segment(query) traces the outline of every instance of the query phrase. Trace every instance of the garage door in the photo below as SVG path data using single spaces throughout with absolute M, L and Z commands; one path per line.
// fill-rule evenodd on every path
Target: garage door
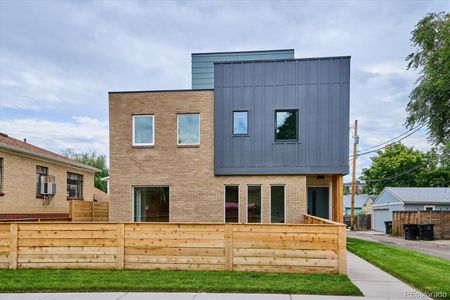
M 374 209 L 374 216 L 373 218 L 374 222 L 373 229 L 377 231 L 385 231 L 385 226 L 384 222 L 387 221 L 391 221 L 392 219 L 390 210 L 385 208 L 386 209 Z

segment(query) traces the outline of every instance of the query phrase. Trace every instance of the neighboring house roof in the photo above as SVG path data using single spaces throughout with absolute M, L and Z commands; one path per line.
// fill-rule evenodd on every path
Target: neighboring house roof
M 440 187 L 387 187 L 381 192 L 383 193 L 387 192 L 392 194 L 398 199 L 405 204 L 450 204 L 450 188 Z
M 368 196 L 366 200 L 363 205 L 363 207 L 371 206 L 373 202 L 374 202 L 377 197 L 376 195 L 368 195 Z
M 103 181 L 109 181 L 110 177 L 108 176 L 106 177 L 104 177 L 99 180 Z
M 367 194 L 356 194 L 355 197 L 355 203 L 354 207 L 357 208 L 362 208 L 368 196 Z M 344 208 L 350 208 L 351 206 L 351 195 L 344 195 Z
M 94 193 L 93 195 L 94 201 L 98 201 L 105 202 L 109 201 L 109 195 L 101 190 L 97 188 L 94 188 Z
M 33 145 L 23 141 L 10 137 L 4 133 L 0 133 L 0 150 L 4 149 L 5 150 L 28 156 L 30 156 L 58 163 L 63 164 L 82 169 L 93 172 L 99 172 L 100 170 L 96 168 L 86 165 L 77 161 L 44 149 Z

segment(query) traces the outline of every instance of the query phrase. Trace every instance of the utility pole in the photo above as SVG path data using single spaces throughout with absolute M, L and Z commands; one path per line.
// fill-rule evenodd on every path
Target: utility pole
M 358 120 L 355 120 L 354 126 L 354 130 L 353 141 L 354 139 L 353 148 L 352 171 L 352 176 L 351 207 L 351 215 L 350 222 L 351 226 L 350 227 L 352 231 L 354 228 L 354 210 L 355 200 L 356 180 L 355 181 L 356 174 L 356 170 L 357 150 L 357 146 L 359 142 L 358 129 Z

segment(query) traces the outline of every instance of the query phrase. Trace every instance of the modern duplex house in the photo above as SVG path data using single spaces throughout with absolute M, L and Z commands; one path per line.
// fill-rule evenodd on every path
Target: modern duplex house
M 27 142 L 13 138 L 0 132 L 0 220 L 11 219 L 62 219 L 69 218 L 69 203 L 71 199 L 90 201 L 94 201 L 94 173 L 99 170 L 63 156 L 33 145 Z
M 306 213 L 342 222 L 342 176 L 348 173 L 350 57 L 331 57 L 298 59 L 277 57 L 280 53 L 263 51 L 262 58 L 255 52 L 193 54 L 193 90 L 109 92 L 110 134 L 110 221 L 159 222 L 221 222 L 266 223 L 302 223 Z M 204 68 L 205 81 L 198 77 L 199 68 Z M 208 56 L 202 67 L 200 58 Z

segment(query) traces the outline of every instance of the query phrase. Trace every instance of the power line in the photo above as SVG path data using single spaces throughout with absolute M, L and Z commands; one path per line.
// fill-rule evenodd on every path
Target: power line
M 374 148 L 377 148 L 393 141 L 417 129 L 419 129 L 423 127 L 425 125 L 420 125 L 407 131 L 387 141 L 382 143 L 375 146 L 374 146 L 364 149 L 359 150 L 358 153 L 360 152 L 364 152 Z
M 357 156 L 359 156 L 364 155 L 378 151 L 383 149 L 386 148 L 391 145 L 399 142 L 405 139 L 415 133 L 423 127 L 423 125 L 417 127 L 411 131 L 405 136 L 398 140 L 396 140 L 386 145 L 379 148 L 373 150 L 367 151 L 360 153 L 358 151 Z M 391 139 L 389 142 L 395 139 Z M 366 150 L 371 148 L 366 148 L 368 149 L 363 149 Z M 352 157 L 351 155 L 350 157 Z
M 416 166 L 401 173 L 393 175 L 393 176 L 377 179 L 368 180 L 364 180 L 365 183 L 370 182 L 379 182 L 394 179 L 404 175 L 412 172 L 422 167 L 423 167 L 434 160 L 438 160 L 439 158 L 443 158 L 450 154 L 448 153 L 443 153 L 442 155 L 431 159 L 427 160 L 420 165 Z

